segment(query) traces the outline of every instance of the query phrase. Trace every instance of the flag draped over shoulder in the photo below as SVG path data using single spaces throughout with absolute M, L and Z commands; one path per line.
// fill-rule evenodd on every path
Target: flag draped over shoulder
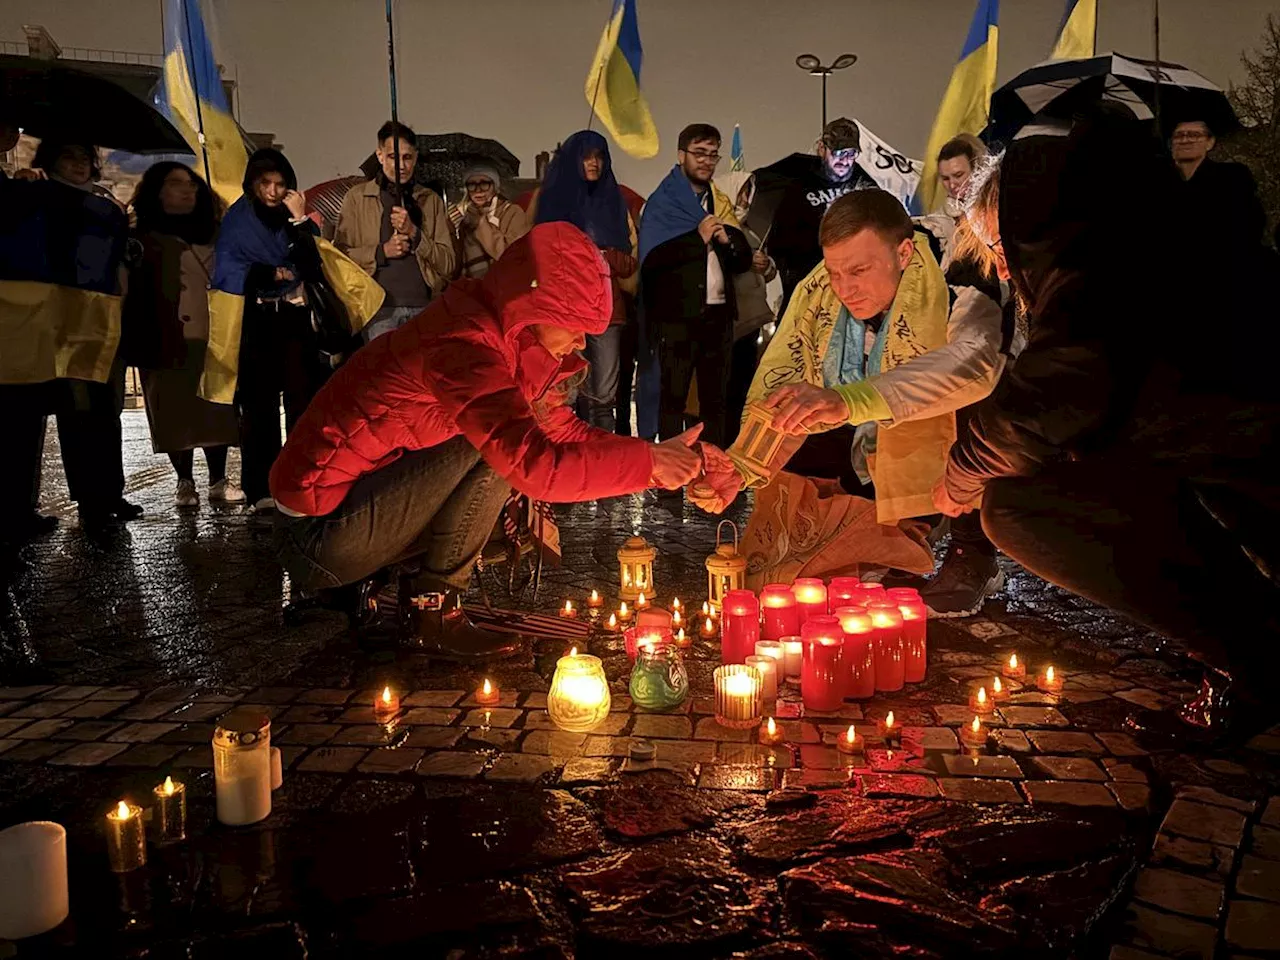
M 1097 0 L 1067 0 L 1063 19 L 1051 55 L 1051 59 L 1078 59 L 1094 57 L 1096 52 Z
M 942 189 L 937 177 L 937 155 L 942 146 L 950 139 L 961 133 L 977 134 L 986 126 L 990 101 L 995 85 L 996 74 L 999 0 L 979 0 L 958 60 L 939 108 L 928 142 L 921 184 L 922 208 L 925 213 L 935 210 L 942 200 Z
M 643 159 L 654 157 L 659 149 L 658 133 L 647 103 L 640 89 L 642 54 L 635 0 L 614 0 L 611 17 L 603 33 L 586 80 L 585 95 L 592 109 L 622 149 L 631 156 Z
M 64 378 L 106 383 L 119 345 L 121 313 L 120 276 L 128 226 L 124 212 L 111 200 L 54 181 L 20 182 L 0 178 L 0 291 L 0 384 L 38 383 Z
M 641 265 L 654 248 L 678 236 L 696 230 L 707 214 L 688 179 L 678 165 L 673 167 L 646 202 L 639 226 L 639 257 Z M 739 227 L 732 201 L 712 183 L 714 214 L 727 224 Z
M 239 129 L 229 110 L 218 67 L 204 22 L 199 0 L 166 0 L 164 65 L 157 103 L 190 145 L 196 157 L 196 168 L 209 182 L 215 192 L 228 207 L 240 197 L 247 160 L 247 152 Z

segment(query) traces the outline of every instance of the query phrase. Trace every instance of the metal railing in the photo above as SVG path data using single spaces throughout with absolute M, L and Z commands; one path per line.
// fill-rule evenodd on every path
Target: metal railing
M 58 59 L 126 64 L 156 67 L 162 67 L 164 58 L 162 54 L 136 52 L 76 47 L 63 47 Z M 25 41 L 0 40 L 0 53 L 19 56 L 29 56 L 29 47 Z

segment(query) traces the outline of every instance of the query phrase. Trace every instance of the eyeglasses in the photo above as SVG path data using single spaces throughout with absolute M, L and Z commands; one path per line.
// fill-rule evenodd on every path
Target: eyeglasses
M 1206 133 L 1185 131 L 1173 134 L 1172 139 L 1173 142 L 1197 142 L 1206 139 L 1210 136 Z
M 998 238 L 996 241 L 987 243 L 987 246 L 992 252 L 1004 255 L 1002 238 Z
M 492 181 L 485 179 L 487 180 L 474 181 L 474 180 L 465 182 L 465 186 L 468 191 L 478 191 L 490 188 L 493 186 Z
M 846 149 L 831 150 L 830 155 L 835 159 L 839 161 L 856 161 L 861 152 L 855 148 L 844 148 Z
M 709 162 L 717 165 L 722 159 L 719 153 L 694 150 L 685 151 L 690 156 L 699 161 Z

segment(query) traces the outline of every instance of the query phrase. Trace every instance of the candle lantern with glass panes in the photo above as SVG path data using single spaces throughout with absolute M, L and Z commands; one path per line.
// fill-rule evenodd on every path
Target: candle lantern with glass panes
M 705 564 L 708 574 L 708 600 L 717 609 L 723 610 L 725 595 L 731 591 L 745 589 L 746 558 L 740 554 L 738 546 L 738 530 L 731 520 L 723 520 L 717 527 L 717 539 L 715 551 L 707 557 Z M 733 531 L 733 544 L 721 541 L 721 532 L 726 523 Z
M 618 551 L 620 586 L 619 595 L 622 600 L 637 601 L 641 593 L 650 598 L 656 595 L 653 577 L 653 562 L 656 556 L 656 549 L 649 545 L 645 538 L 637 535 L 628 539 Z

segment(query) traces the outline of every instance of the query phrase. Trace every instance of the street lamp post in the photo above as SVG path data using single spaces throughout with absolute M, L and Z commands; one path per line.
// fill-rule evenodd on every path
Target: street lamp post
M 836 71 L 850 67 L 857 61 L 857 55 L 845 53 L 839 56 L 829 65 L 823 65 L 817 56 L 810 54 L 804 54 L 797 57 L 795 62 L 798 67 L 813 76 L 819 76 L 822 80 L 822 124 L 824 129 L 827 122 L 827 78 Z

